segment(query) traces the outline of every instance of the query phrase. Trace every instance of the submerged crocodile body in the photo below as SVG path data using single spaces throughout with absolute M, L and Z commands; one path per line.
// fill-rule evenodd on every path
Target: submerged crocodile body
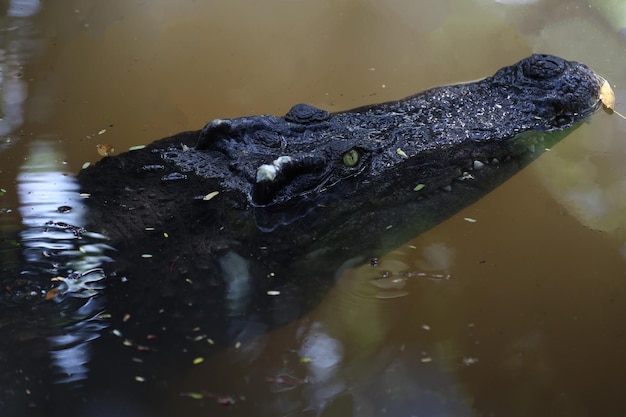
M 156 320 L 167 320 L 159 312 L 162 297 L 184 298 L 186 304 L 168 312 L 168 321 L 210 316 L 214 335 L 223 335 L 224 341 L 240 338 L 251 321 L 265 328 L 287 323 L 320 299 L 341 266 L 355 259 L 363 261 L 428 229 L 483 196 L 512 175 L 599 107 L 600 78 L 584 65 L 548 55 L 534 55 L 477 82 L 435 88 L 405 99 L 332 114 L 309 105 L 296 105 L 283 117 L 264 115 L 211 121 L 199 132 L 187 132 L 152 143 L 144 149 L 106 158 L 78 175 L 83 192 L 91 194 L 88 203 L 92 224 L 110 237 L 114 246 L 124 251 L 118 268 L 132 278 L 133 286 L 119 284 L 125 299 Z M 189 288 L 180 285 L 182 279 L 194 284 Z M 536 140 L 546 141 L 533 150 Z M 282 296 L 268 298 L 268 291 Z

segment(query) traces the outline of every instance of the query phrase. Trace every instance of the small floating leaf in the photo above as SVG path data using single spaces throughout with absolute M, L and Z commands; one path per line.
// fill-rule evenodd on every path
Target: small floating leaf
M 280 295 L 280 291 L 273 290 L 269 290 L 268 292 L 267 290 L 267 295 L 274 296 Z
M 112 145 L 108 144 L 97 144 L 96 147 L 99 155 L 104 157 L 113 155 L 114 151 L 114 147 Z
M 602 103 L 606 108 L 611 110 L 614 108 L 615 100 L 615 95 L 613 89 L 611 88 L 610 83 L 605 79 L 600 89 L 600 99 Z
M 106 131 L 106 129 L 103 129 L 99 131 L 98 134 L 99 135 L 101 135 L 105 133 Z
M 185 397 L 191 398 L 197 400 L 203 399 L 204 397 L 204 395 L 200 393 L 190 392 L 184 392 L 180 394 L 180 396 Z
M 474 364 L 478 362 L 478 358 L 472 357 L 464 357 L 463 359 L 462 357 L 462 362 L 465 366 L 469 366 Z
M 56 297 L 58 293 L 58 288 L 53 288 L 47 292 L 45 296 L 45 300 L 50 300 Z
M 140 382 L 145 382 L 145 378 L 141 376 L 135 376 L 135 381 Z
M 465 217 L 464 220 L 471 223 L 476 223 L 477 221 L 477 220 L 473 218 Z
M 86 162 L 82 165 L 82 169 L 85 169 L 90 166 L 91 163 L 90 162 Z
M 613 112 L 622 118 L 626 120 L 626 117 L 620 113 L 616 111 L 614 107 L 615 105 L 615 94 L 608 81 L 605 79 L 600 89 L 600 100 L 605 108 Z
M 144 253 L 146 254 L 142 254 L 141 257 L 144 258 L 152 258 L 153 256 L 152 254 Z
M 425 188 L 425 184 L 419 183 L 421 184 L 416 185 L 413 190 L 415 191 L 419 191 Z
M 193 360 L 193 364 L 196 365 L 201 363 L 204 362 L 204 358 L 202 357 L 198 357 Z
M 204 201 L 208 201 L 212 199 L 218 195 L 219 193 L 219 191 L 214 191 L 205 195 L 203 198 Z
M 138 146 L 133 146 L 129 148 L 129 151 L 133 151 L 138 150 L 145 148 L 145 145 L 136 145 Z

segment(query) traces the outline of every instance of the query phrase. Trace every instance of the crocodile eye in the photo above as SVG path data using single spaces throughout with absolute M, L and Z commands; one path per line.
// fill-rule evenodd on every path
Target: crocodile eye
M 359 161 L 360 157 L 359 152 L 355 149 L 351 149 L 343 154 L 342 159 L 343 162 L 345 166 L 349 167 L 353 167 L 357 165 Z

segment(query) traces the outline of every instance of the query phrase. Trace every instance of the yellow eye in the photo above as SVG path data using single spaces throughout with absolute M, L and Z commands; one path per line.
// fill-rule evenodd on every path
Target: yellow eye
M 348 167 L 353 167 L 357 165 L 359 161 L 360 157 L 359 152 L 355 149 L 351 149 L 343 154 L 342 159 L 344 164 Z

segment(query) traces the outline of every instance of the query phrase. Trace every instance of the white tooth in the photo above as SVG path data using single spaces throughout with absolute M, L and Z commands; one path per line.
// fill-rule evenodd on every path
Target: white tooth
M 485 164 L 483 162 L 476 160 L 473 163 L 473 168 L 475 169 L 479 169 L 483 168 Z
M 273 161 L 273 165 L 280 168 L 283 164 L 286 164 L 291 162 L 292 160 L 292 158 L 288 156 L 280 156 L 280 157 Z
M 260 166 L 257 170 L 256 175 L 256 182 L 258 183 L 264 181 L 269 181 L 271 182 L 275 180 L 277 172 L 276 166 L 272 165 L 265 164 Z

